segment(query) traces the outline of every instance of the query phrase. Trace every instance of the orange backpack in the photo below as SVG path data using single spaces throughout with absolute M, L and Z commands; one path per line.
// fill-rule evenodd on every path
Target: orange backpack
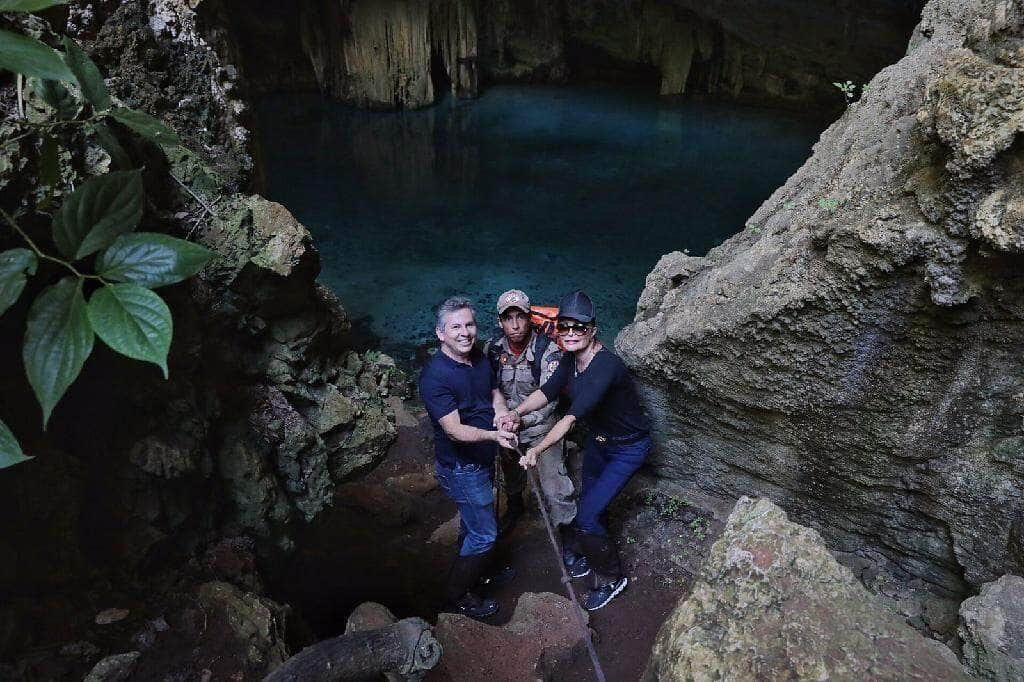
M 557 333 L 556 326 L 559 308 L 556 306 L 545 306 L 531 305 L 530 310 L 530 320 L 534 331 L 556 342 L 561 349 L 565 350 L 560 337 Z

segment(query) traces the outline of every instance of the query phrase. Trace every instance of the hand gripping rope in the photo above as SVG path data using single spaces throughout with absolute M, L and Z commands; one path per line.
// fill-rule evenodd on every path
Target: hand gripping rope
M 556 562 L 562 575 L 561 579 L 575 608 L 573 610 L 577 621 L 581 629 L 586 647 L 594 668 L 596 679 L 600 682 L 607 682 L 592 641 L 590 630 L 585 621 L 582 608 L 577 598 L 569 576 L 562 560 L 562 556 L 549 515 L 540 491 L 540 486 L 535 467 L 528 467 L 527 472 L 530 483 L 538 503 L 549 538 L 555 554 Z M 517 446 L 516 451 L 518 455 L 523 456 L 521 448 Z

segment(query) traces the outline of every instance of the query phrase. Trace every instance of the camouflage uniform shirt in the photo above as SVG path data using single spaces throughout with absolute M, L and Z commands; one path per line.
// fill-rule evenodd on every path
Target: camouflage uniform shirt
M 500 389 L 510 410 L 518 406 L 540 386 L 534 378 L 533 371 L 535 336 L 536 332 L 531 331 L 525 350 L 517 359 L 508 349 L 508 339 L 503 335 L 499 341 L 488 341 L 485 347 L 485 353 L 490 350 L 491 344 L 497 344 L 499 364 L 497 377 Z M 554 413 L 558 401 L 551 401 L 543 408 L 522 416 L 522 426 L 519 436 L 523 443 L 533 443 L 542 439 L 553 426 L 556 421 Z M 546 382 L 557 368 L 562 354 L 561 350 L 555 341 L 551 340 L 543 352 L 543 356 L 540 367 L 540 384 Z

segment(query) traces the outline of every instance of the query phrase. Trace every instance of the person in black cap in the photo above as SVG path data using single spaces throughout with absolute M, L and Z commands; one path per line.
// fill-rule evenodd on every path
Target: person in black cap
M 541 441 L 532 445 L 519 462 L 525 467 L 535 466 L 539 455 L 569 431 L 579 418 L 587 423 L 591 433 L 585 442 L 581 494 L 576 517 L 562 537 L 567 566 L 581 559 L 574 549 L 581 549 L 594 575 L 594 583 L 584 602 L 586 610 L 595 610 L 604 606 L 627 586 L 628 580 L 622 571 L 616 544 L 610 537 L 603 517 L 608 506 L 644 462 L 652 449 L 648 418 L 643 411 L 632 377 L 620 358 L 598 339 L 594 304 L 584 292 L 578 290 L 564 296 L 560 303 L 556 328 L 565 351 L 557 369 L 546 383 L 502 419 L 515 427 L 523 414 L 542 408 L 566 389 L 571 402 L 568 412 Z

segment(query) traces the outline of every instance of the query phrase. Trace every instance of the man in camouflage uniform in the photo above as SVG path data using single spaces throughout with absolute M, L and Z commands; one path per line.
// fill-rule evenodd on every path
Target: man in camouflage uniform
M 510 410 L 515 408 L 548 379 L 558 366 L 562 351 L 555 342 L 534 331 L 530 322 L 530 300 L 521 290 L 510 290 L 498 297 L 497 308 L 503 334 L 485 344 L 485 351 L 497 375 L 499 386 Z M 550 511 L 552 522 L 557 525 L 568 525 L 576 515 L 575 489 L 566 469 L 563 454 L 563 441 L 559 441 L 538 457 L 537 470 L 543 495 Z M 518 463 L 519 455 L 513 451 L 501 449 L 500 460 L 505 483 L 508 507 L 499 527 L 500 534 L 507 535 L 524 512 L 524 494 L 527 479 L 526 472 Z M 558 401 L 552 401 L 546 407 L 523 416 L 518 440 L 524 449 L 543 438 L 557 421 L 554 413 Z

